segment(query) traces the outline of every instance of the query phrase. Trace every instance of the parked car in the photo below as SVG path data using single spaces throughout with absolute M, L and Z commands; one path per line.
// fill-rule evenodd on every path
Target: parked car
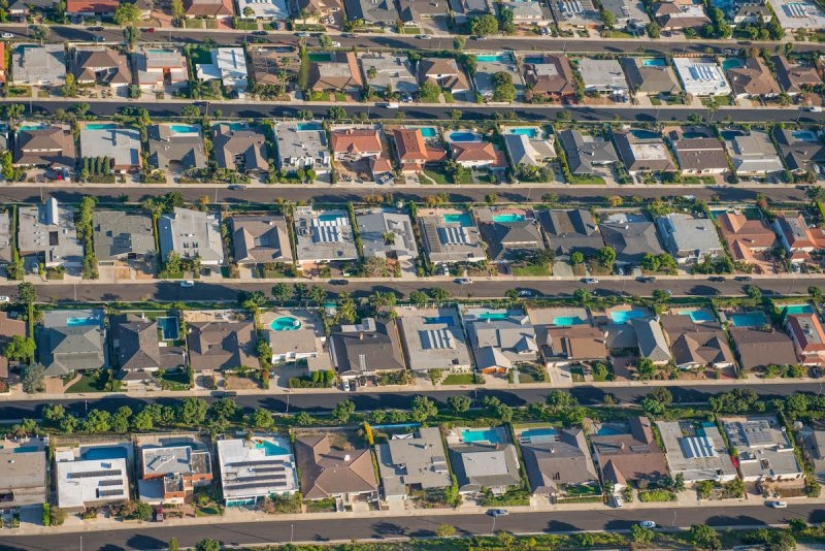
M 509 515 L 509 511 L 508 511 L 504 509 L 493 509 L 489 511 L 490 516 L 496 517 L 505 516 Z
M 242 190 L 246 189 L 246 186 L 245 185 L 233 184 L 234 185 L 229 185 L 227 189 L 232 190 Z
M 532 297 L 535 295 L 534 291 L 533 291 L 529 289 L 522 289 L 518 291 L 518 296 L 523 297 Z
M 10 296 L 0 295 L 0 303 L 9 303 L 10 301 Z
M 637 282 L 638 281 L 642 283 L 652 283 L 656 281 L 656 277 L 654 276 L 642 276 L 637 278 Z
M 750 276 L 738 276 L 734 279 L 738 282 L 748 282 L 752 281 L 753 278 Z
M 155 32 L 155 28 L 140 28 L 141 32 L 149 33 L 153 33 Z
M 329 282 L 330 285 L 346 285 L 348 284 L 348 280 L 344 279 L 330 279 Z
M 726 281 L 726 278 L 722 276 L 712 276 L 708 278 L 709 281 L 714 282 L 720 283 Z
M 9 32 L 3 32 L 0 36 L 1 37 L 4 39 L 10 39 L 14 37 L 14 34 Z
M 88 31 L 93 32 L 97 32 L 104 31 L 104 27 L 100 26 L 95 26 L 87 28 Z
M 643 528 L 650 529 L 656 528 L 656 526 L 657 526 L 655 522 L 650 520 L 646 520 L 639 522 L 639 526 Z
M 342 390 L 346 392 L 349 392 L 350 390 L 350 384 L 348 380 L 343 380 L 341 386 Z
M 461 278 L 456 278 L 456 283 L 463 285 L 472 284 L 472 279 L 465 277 Z
M 788 507 L 788 503 L 784 501 L 768 501 L 767 504 L 770 507 L 776 509 L 784 509 Z
M 185 280 L 180 282 L 180 286 L 184 288 L 187 288 L 194 287 L 195 284 L 193 280 Z
M 306 38 L 310 36 L 309 33 L 305 32 L 299 32 L 295 33 L 295 36 L 302 38 Z
M 598 279 L 593 277 L 587 277 L 582 279 L 582 282 L 589 285 L 596 284 L 600 283 Z
M 416 38 L 418 39 L 425 40 L 429 40 L 432 38 L 428 35 L 424 34 L 420 35 L 417 35 Z
M 268 32 L 263 30 L 260 30 L 250 33 L 254 36 L 267 36 L 268 34 Z

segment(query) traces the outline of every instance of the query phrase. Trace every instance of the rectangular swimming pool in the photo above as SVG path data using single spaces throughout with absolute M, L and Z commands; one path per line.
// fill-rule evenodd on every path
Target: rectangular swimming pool
M 644 310 L 636 309 L 632 309 L 632 310 L 614 311 L 610 313 L 610 317 L 615 323 L 620 324 L 628 323 L 630 320 L 645 317 L 648 313 Z
M 449 326 L 453 326 L 454 324 L 453 318 L 450 316 L 441 316 L 435 317 L 424 318 L 424 324 L 426 325 L 439 324 L 443 324 Z
M 161 331 L 163 340 L 176 340 L 178 337 L 178 317 L 161 317 L 156 319 Z
M 716 321 L 716 319 L 712 311 L 701 309 L 700 310 L 682 311 L 679 313 L 682 315 L 688 315 L 695 323 Z
M 519 128 L 513 128 L 509 130 L 508 134 L 519 135 L 524 135 L 530 138 L 534 138 L 538 137 L 539 133 L 539 129 L 531 127 L 523 127 Z
M 99 325 L 100 323 L 98 319 L 93 317 L 83 318 L 74 317 L 70 317 L 66 319 L 66 327 L 88 326 Z
M 525 220 L 525 216 L 520 214 L 512 213 L 507 214 L 503 214 L 491 216 L 493 221 L 499 223 L 511 223 L 523 221 Z
M 508 54 L 497 54 L 493 55 L 475 55 L 477 62 L 485 62 L 492 63 L 490 62 L 507 63 L 512 60 Z
M 436 128 L 432 127 L 421 127 L 420 130 L 422 137 L 427 138 L 432 138 L 437 136 L 438 132 Z
M 785 305 L 784 310 L 788 315 L 801 314 L 810 314 L 815 312 L 814 308 L 809 304 L 794 304 L 790 305 Z
M 765 325 L 767 322 L 765 315 L 759 312 L 751 312 L 749 313 L 744 313 L 732 314 L 729 316 L 731 323 L 735 327 L 752 327 Z
M 484 442 L 489 442 L 493 444 L 503 443 L 502 442 L 496 429 L 464 429 L 462 432 L 462 439 L 465 443 Z
M 95 460 L 118 459 L 124 459 L 128 457 L 126 449 L 119 446 L 115 446 L 113 447 L 105 447 L 91 448 L 87 450 L 81 455 L 84 460 Z
M 473 225 L 470 216 L 466 214 L 445 214 L 444 217 L 444 224 L 459 224 L 463 227 L 470 227 Z
M 568 327 L 576 325 L 586 324 L 588 320 L 585 320 L 577 316 L 565 316 L 563 317 L 556 317 L 553 321 L 553 325 L 563 327 Z

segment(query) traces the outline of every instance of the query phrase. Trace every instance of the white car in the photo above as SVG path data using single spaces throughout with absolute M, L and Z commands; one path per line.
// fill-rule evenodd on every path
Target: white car
M 473 281 L 469 278 L 463 277 L 465 278 L 458 278 L 456 281 L 457 284 L 464 285 L 471 284 L 472 282 Z
M 784 509 L 788 507 L 788 503 L 784 501 L 768 501 L 767 505 L 775 509 Z
M 10 39 L 14 37 L 14 34 L 9 32 L 3 32 L 0 36 L 1 37 L 4 39 Z
M 350 384 L 348 380 L 343 380 L 342 383 L 342 390 L 346 392 L 349 392 L 350 390 Z
M 651 529 L 656 528 L 657 524 L 653 521 L 648 520 L 644 520 L 644 521 L 639 522 L 639 526 L 646 529 Z
M 11 301 L 9 296 L 1 295 L 0 296 L 0 303 L 8 303 Z
M 595 284 L 599 283 L 599 280 L 596 278 L 591 277 L 587 277 L 582 280 L 584 284 Z
M 180 286 L 184 288 L 187 288 L 194 287 L 195 284 L 193 280 L 185 280 L 180 282 Z
M 424 34 L 420 35 L 417 35 L 417 39 L 424 40 L 429 40 L 432 38 L 428 35 Z

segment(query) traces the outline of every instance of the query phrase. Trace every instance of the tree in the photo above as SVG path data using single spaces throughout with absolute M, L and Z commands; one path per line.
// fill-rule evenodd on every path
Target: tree
M 221 544 L 219 541 L 212 538 L 207 538 L 198 542 L 195 547 L 195 551 L 221 551 Z
M 695 524 L 690 526 L 689 535 L 690 541 L 697 547 L 712 550 L 721 549 L 721 544 L 718 533 L 712 528 L 706 525 Z
M 343 107 L 337 106 L 332 106 L 328 108 L 328 117 L 331 121 L 335 121 L 345 119 L 347 115 L 346 111 Z
M 419 98 L 422 103 L 438 103 L 441 91 L 438 85 L 428 79 L 419 87 Z
M 132 418 L 132 426 L 133 430 L 138 431 L 149 431 L 153 429 L 154 425 L 153 418 L 150 411 L 148 409 L 144 409 Z
M 444 302 L 449 299 L 451 295 L 449 291 L 443 288 L 438 287 L 428 289 L 428 293 L 433 300 L 438 303 Z
M 112 415 L 107 410 L 93 409 L 92 408 L 83 424 L 83 431 L 91 433 L 97 433 L 108 432 L 111 428 Z
M 419 307 L 425 305 L 430 299 L 428 295 L 424 292 L 416 290 L 411 292 L 409 296 L 409 300 L 414 304 Z
M 489 193 L 485 195 L 485 202 L 490 206 L 496 205 L 494 204 L 498 202 L 498 194 L 494 193 Z
M 592 294 L 589 290 L 582 288 L 577 288 L 574 292 L 574 298 L 577 302 L 581 304 L 585 304 L 589 303 L 592 299 Z
M 656 372 L 656 366 L 650 358 L 641 358 L 637 365 L 637 371 L 639 378 L 643 380 L 647 380 L 651 379 L 655 376 Z
M 443 538 L 451 537 L 455 535 L 457 529 L 453 525 L 447 524 L 442 524 L 437 527 L 435 531 L 437 536 Z
M 62 405 L 58 404 L 48 404 L 44 406 L 42 414 L 43 418 L 51 423 L 57 424 L 64 418 L 66 413 L 65 409 Z
M 571 263 L 575 265 L 578 264 L 582 264 L 584 261 L 584 254 L 580 251 L 575 251 L 571 253 L 570 258 Z
M 652 542 L 656 534 L 651 530 L 642 527 L 635 523 L 631 528 L 631 538 L 634 543 L 644 544 L 648 544 Z
M 471 401 L 469 397 L 457 395 L 455 396 L 450 396 L 447 400 L 448 405 L 452 411 L 456 414 L 460 414 L 466 412 L 470 409 L 471 405 Z
M 204 422 L 209 406 L 207 402 L 201 398 L 193 397 L 185 397 L 179 408 L 177 415 L 178 419 L 184 424 L 189 425 L 199 425 Z
M 147 521 L 151 520 L 153 512 L 150 504 L 144 502 L 136 501 L 134 505 L 133 517 L 139 520 L 143 521 Z
M 3 354 L 10 360 L 20 361 L 31 364 L 34 360 L 35 348 L 35 342 L 33 338 L 15 335 L 8 341 L 3 349 Z
M 272 426 L 274 421 L 272 415 L 269 411 L 264 408 L 257 408 L 254 412 L 251 417 L 251 424 L 254 428 L 263 429 L 268 429 Z
M 44 378 L 45 370 L 43 366 L 37 362 L 33 364 L 29 365 L 24 369 L 23 376 L 21 381 L 24 392 L 31 394 L 43 391 L 44 389 Z
M 605 246 L 598 251 L 597 256 L 598 262 L 604 267 L 612 271 L 613 265 L 616 259 L 616 254 L 615 250 L 611 247 Z
M 812 203 L 825 202 L 825 188 L 816 184 L 815 186 L 810 186 L 806 189 L 805 194 L 807 199 Z
M 559 389 L 555 389 L 549 393 L 546 399 L 546 403 L 551 409 L 552 413 L 559 413 L 576 405 L 577 401 L 569 392 Z
M 141 21 L 142 17 L 141 10 L 136 4 L 128 2 L 121 2 L 116 9 L 113 17 L 116 23 L 121 26 L 124 27 L 134 26 Z
M 185 9 L 182 0 L 172 0 L 170 7 L 172 15 L 175 19 L 182 19 L 185 15 Z
M 652 293 L 652 297 L 655 302 L 662 304 L 667 303 L 670 299 L 670 295 L 667 290 L 659 289 L 655 289 Z
M 438 409 L 434 401 L 424 396 L 415 396 L 411 413 L 414 420 L 419 423 L 424 423 L 430 418 L 438 415 Z
M 172 537 L 169 542 L 168 547 L 168 551 L 178 551 L 180 550 L 179 543 L 177 537 Z
M 233 419 L 237 412 L 237 406 L 235 402 L 232 398 L 222 398 L 216 402 L 209 408 L 208 415 L 212 418 L 221 421 L 229 421 Z
M 19 300 L 23 303 L 30 307 L 37 301 L 37 293 L 36 288 L 33 283 L 27 282 L 23 282 L 18 285 L 18 292 Z
M 654 22 L 647 24 L 645 28 L 647 33 L 650 38 L 660 38 L 661 29 L 659 25 Z
M 754 285 L 748 285 L 745 289 L 747 296 L 751 299 L 756 302 L 760 301 L 762 297 L 762 292 L 760 288 Z
M 332 417 L 339 422 L 343 424 L 347 423 L 351 416 L 355 411 L 355 404 L 350 400 L 343 400 L 336 405 L 332 412 Z
M 479 36 L 487 36 L 499 33 L 499 26 L 498 21 L 494 15 L 486 14 L 471 19 L 470 24 L 470 30 L 471 34 Z
M 319 38 L 319 44 L 323 50 L 327 51 L 331 51 L 333 48 L 333 40 L 329 35 L 325 34 L 321 34 Z
M 320 306 L 327 300 L 328 296 L 328 292 L 325 288 L 316 285 L 309 288 L 308 294 L 311 301 Z
M 499 26 L 501 31 L 505 33 L 511 33 L 515 32 L 514 13 L 512 9 L 500 9 L 500 21 Z
M 132 416 L 132 410 L 127 406 L 122 406 L 116 411 L 111 420 L 111 429 L 117 433 L 126 433 L 129 429 L 129 421 Z
M 272 293 L 273 299 L 279 302 L 283 303 L 293 298 L 294 291 L 292 287 L 284 283 L 277 283 L 272 289 Z
M 512 77 L 508 72 L 500 71 L 493 74 L 493 85 L 494 87 L 492 100 L 496 102 L 511 102 L 515 100 L 517 93 Z

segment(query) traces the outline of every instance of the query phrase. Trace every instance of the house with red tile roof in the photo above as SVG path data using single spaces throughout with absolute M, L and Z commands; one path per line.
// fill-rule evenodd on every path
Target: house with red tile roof
M 186 18 L 208 17 L 221 18 L 228 18 L 235 15 L 234 8 L 232 0 L 185 0 L 184 5 Z
M 6 70 L 7 72 L 7 67 L 5 49 L 5 42 L 0 42 L 0 84 L 4 84 L 7 79 Z
M 451 145 L 453 159 L 459 164 L 467 168 L 477 168 L 482 167 L 501 168 L 507 165 L 503 153 L 497 151 L 492 143 L 480 141 L 481 142 L 452 142 Z
M 66 10 L 66 15 L 70 17 L 81 17 L 112 16 L 121 2 L 114 0 L 68 0 Z
M 361 128 L 344 128 L 330 131 L 332 149 L 335 160 L 356 160 L 369 157 L 379 157 L 383 152 L 383 148 L 380 136 L 379 130 L 375 129 Z
M 716 217 L 719 226 L 721 235 L 727 244 L 733 260 L 756 264 L 760 270 L 760 262 L 764 262 L 765 258 L 760 254 L 774 249 L 778 246 L 776 234 L 762 219 L 750 220 L 742 214 L 727 212 Z
M 812 251 L 825 246 L 825 232 L 818 228 L 809 228 L 802 214 L 792 215 L 779 214 L 774 222 L 774 228 L 779 236 L 781 244 L 790 255 L 791 262 L 803 262 L 809 258 Z
M 418 172 L 422 170 L 425 163 L 443 162 L 446 158 L 446 151 L 440 148 L 437 148 L 427 142 L 423 136 L 421 129 L 418 128 L 414 129 L 397 129 L 392 132 L 396 147 L 397 158 L 403 172 Z
M 825 357 L 825 331 L 816 313 L 807 313 L 805 314 L 795 314 L 787 316 L 786 323 L 786 328 L 792 339 L 798 355 L 801 357 L 804 364 L 820 365 Z

